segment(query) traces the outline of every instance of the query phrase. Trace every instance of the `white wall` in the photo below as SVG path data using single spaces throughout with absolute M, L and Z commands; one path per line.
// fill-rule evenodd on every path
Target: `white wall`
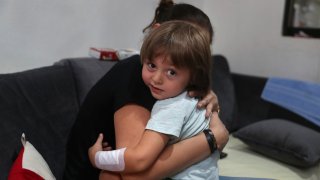
M 139 49 L 143 35 L 141 31 L 152 19 L 154 10 L 159 0 L 83 0 L 79 1 L 67 0 L 62 1 L 36 0 L 21 1 L 17 0 L 5 0 L 0 2 L 0 73 L 15 72 L 51 64 L 63 58 L 87 56 L 89 47 L 131 48 Z M 215 53 L 223 53 L 229 60 L 232 71 L 247 74 L 265 76 L 278 76 L 320 82 L 320 39 L 307 39 L 283 37 L 281 33 L 282 19 L 284 8 L 284 0 L 196 0 L 180 0 L 179 2 L 185 2 L 193 4 L 202 9 L 208 14 L 214 26 L 216 34 L 213 48 Z
M 282 22 L 285 1 L 283 0 L 227 0 L 209 0 L 205 2 L 204 10 L 211 18 L 211 20 L 215 27 L 216 37 L 215 36 L 214 49 L 215 53 L 221 53 L 226 55 L 230 62 L 231 70 L 236 72 L 254 75 L 267 76 L 278 76 L 311 81 L 320 82 L 320 39 L 309 39 L 286 37 L 281 36 Z
M 70 57 L 80 57 L 87 56 L 89 47 L 130 48 L 138 48 L 142 37 L 142 30 L 152 19 L 153 13 L 158 1 L 154 0 L 136 0 L 132 1 L 106 0 L 82 0 L 78 1 L 70 0 L 53 1 L 49 0 L 29 0 L 27 1 L 13 0 L 0 1 L 0 73 L 18 71 L 51 64 L 60 59 Z

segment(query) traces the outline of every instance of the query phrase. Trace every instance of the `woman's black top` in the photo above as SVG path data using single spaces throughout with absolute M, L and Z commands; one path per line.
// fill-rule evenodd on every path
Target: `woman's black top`
M 129 103 L 137 104 L 144 107 L 150 111 L 156 100 L 152 96 L 148 87 L 144 83 L 141 76 L 142 70 L 142 66 L 140 60 L 140 56 L 137 55 L 121 61 L 114 65 L 110 71 L 104 75 L 90 91 L 81 106 L 78 116 L 70 133 L 67 146 L 66 169 L 65 167 L 64 179 L 98 179 L 98 174 L 100 170 L 93 168 L 88 159 L 88 148 L 93 145 L 97 138 L 99 133 L 104 133 L 104 140 L 108 142 L 114 149 L 115 145 L 114 118 L 114 113 L 120 108 Z

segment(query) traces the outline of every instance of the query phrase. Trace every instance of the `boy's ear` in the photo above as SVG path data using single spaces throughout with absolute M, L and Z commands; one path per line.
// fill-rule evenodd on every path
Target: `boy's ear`
M 155 29 L 159 27 L 160 25 L 160 23 L 156 23 L 152 25 L 152 29 Z

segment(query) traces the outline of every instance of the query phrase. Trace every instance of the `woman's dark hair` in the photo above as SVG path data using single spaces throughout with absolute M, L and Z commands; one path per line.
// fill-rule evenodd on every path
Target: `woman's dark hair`
M 182 3 L 176 4 L 171 0 L 161 0 L 158 6 L 155 11 L 155 15 L 153 20 L 152 21 L 148 26 L 143 29 L 143 33 L 144 32 L 151 28 L 154 24 L 158 23 L 162 24 L 161 23 L 172 20 L 178 20 L 187 21 L 193 23 L 194 23 L 208 31 L 210 36 L 210 42 L 212 42 L 212 39 L 214 34 L 213 30 L 212 25 L 208 16 L 201 10 L 189 4 L 186 4 Z

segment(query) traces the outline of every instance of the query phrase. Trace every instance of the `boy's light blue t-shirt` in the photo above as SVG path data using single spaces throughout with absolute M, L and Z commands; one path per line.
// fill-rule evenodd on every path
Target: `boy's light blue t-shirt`
M 194 98 L 190 98 L 187 94 L 187 92 L 183 92 L 183 93 L 175 97 L 163 100 L 157 101 L 153 107 L 151 114 L 151 117 L 147 124 L 146 129 L 152 130 L 158 132 L 169 135 L 170 137 L 169 144 L 172 144 L 182 140 L 196 135 L 209 127 L 209 120 L 205 118 L 205 109 L 198 109 L 197 106 L 198 100 Z M 217 162 L 219 158 L 219 154 L 217 150 L 215 153 L 206 159 L 198 163 L 193 165 L 172 177 L 174 179 L 218 179 L 218 171 Z

